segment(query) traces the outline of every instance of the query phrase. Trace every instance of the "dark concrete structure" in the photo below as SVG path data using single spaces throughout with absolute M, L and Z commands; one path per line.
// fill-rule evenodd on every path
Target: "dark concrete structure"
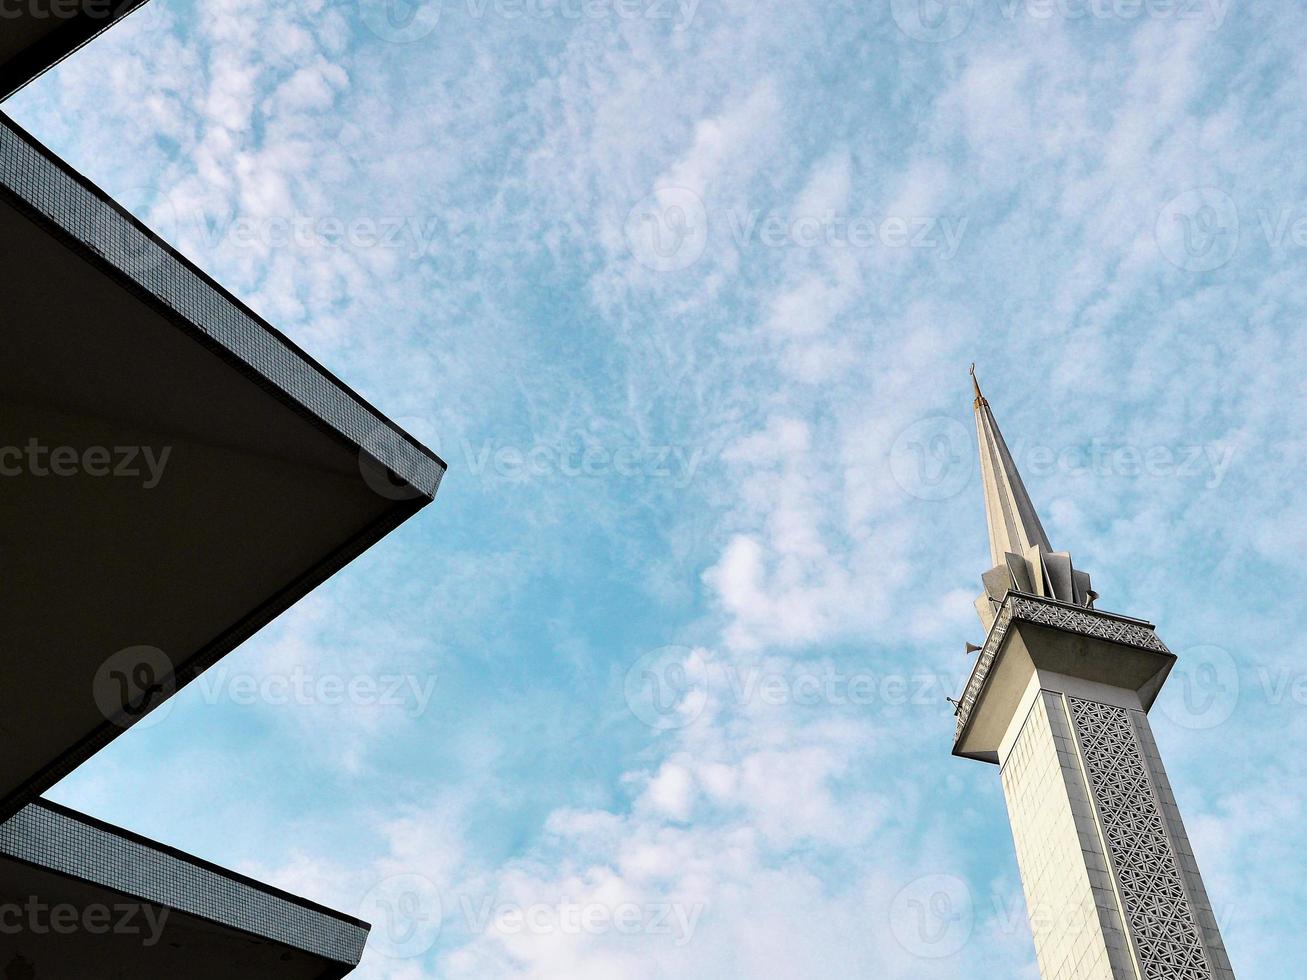
M 183 685 L 433 498 L 444 468 L 441 461 L 394 427 L 361 398 L 7 120 L 0 119 L 0 259 L 5 276 L 6 356 L 0 364 L 0 405 L 18 444 L 0 448 L 0 473 L 8 475 L 3 543 L 9 554 L 10 609 L 3 627 L 8 682 L 0 689 L 0 819 L 33 799 L 170 693 Z M 142 644 L 158 651 L 104 669 L 109 657 Z
M 114 24 L 144 4 L 146 0 L 8 0 L 0 9 L 0 101 L 7 97 Z
M 42 802 L 29 805 L 0 827 L 0 969 L 29 967 L 35 980 L 50 978 L 151 978 L 324 980 L 346 976 L 360 960 L 369 927 L 364 923 L 53 804 Z
M 8 599 L 0 625 L 0 967 L 6 978 L 341 977 L 360 961 L 369 926 L 41 799 L 39 795 L 312 589 L 434 499 L 445 464 L 0 112 L 0 419 L 0 547 Z M 0 24 L 0 99 L 139 5 L 114 1 L 82 5 L 63 18 L 20 17 Z M 102 929 L 105 910 L 134 909 L 138 929 Z

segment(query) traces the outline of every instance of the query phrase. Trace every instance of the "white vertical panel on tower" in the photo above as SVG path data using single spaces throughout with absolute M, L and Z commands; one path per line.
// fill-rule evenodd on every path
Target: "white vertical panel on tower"
M 1061 695 L 1042 690 L 1032 703 L 1018 734 L 1002 762 L 1002 779 L 1042 980 L 1138 980 L 1097 824 Z

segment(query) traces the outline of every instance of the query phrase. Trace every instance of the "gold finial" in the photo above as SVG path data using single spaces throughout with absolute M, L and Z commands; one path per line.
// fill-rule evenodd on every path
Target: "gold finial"
M 973 361 L 970 367 L 970 375 L 973 382 L 973 386 L 975 394 L 975 399 L 974 406 L 977 408 L 987 404 L 987 403 L 981 392 L 976 375 L 975 364 Z

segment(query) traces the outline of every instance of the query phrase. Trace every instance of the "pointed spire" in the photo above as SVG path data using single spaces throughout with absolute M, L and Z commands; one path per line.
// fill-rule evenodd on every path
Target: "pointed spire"
M 1091 608 L 1096 597 L 1088 573 L 1074 567 L 1070 553 L 1053 551 L 1011 455 L 976 378 L 974 363 L 971 372 L 975 397 L 974 402 L 991 553 L 994 566 L 982 575 L 984 591 L 975 604 L 983 624 L 989 629 L 994 620 L 999 606 L 1010 589 Z
M 975 362 L 972 362 L 970 368 L 970 375 L 972 380 L 975 397 L 974 405 L 976 409 L 988 405 L 981 392 L 976 375 L 975 366 Z
M 971 373 L 975 395 L 974 404 L 992 562 L 996 566 L 1005 564 L 1007 554 L 1026 556 L 1034 546 L 1041 554 L 1053 551 L 987 401 L 981 393 L 973 363 Z

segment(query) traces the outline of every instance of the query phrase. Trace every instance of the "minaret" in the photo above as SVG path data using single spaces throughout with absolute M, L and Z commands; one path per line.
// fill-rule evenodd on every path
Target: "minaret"
M 1042 980 L 1235 980 L 1149 724 L 1148 713 L 1176 659 L 1148 622 L 1095 609 L 1089 575 L 1074 566 L 1069 553 L 1053 551 L 972 367 L 974 399 L 992 566 L 982 577 L 984 591 L 975 604 L 988 633 L 957 708 L 954 755 L 999 765 Z

